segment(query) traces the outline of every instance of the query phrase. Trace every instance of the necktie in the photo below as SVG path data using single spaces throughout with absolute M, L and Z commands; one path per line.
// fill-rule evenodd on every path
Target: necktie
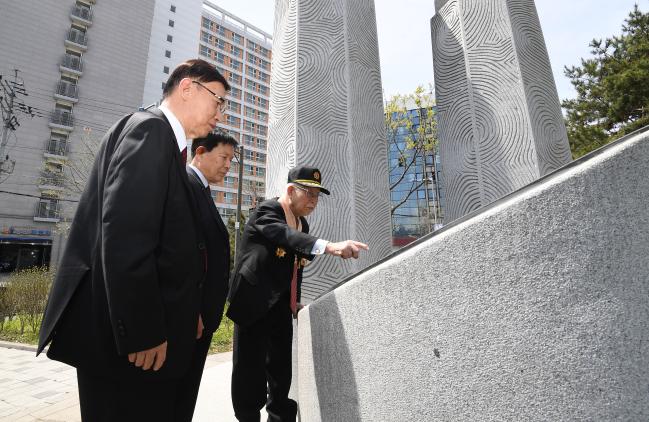
M 298 263 L 297 256 L 295 259 L 293 272 L 290 289 L 290 307 L 293 314 L 295 317 L 297 310 L 297 281 Z
M 187 147 L 186 147 L 182 150 L 181 154 L 183 162 L 183 164 L 186 164 L 187 160 Z
M 296 317 L 297 307 L 297 286 L 298 264 L 299 261 L 296 255 L 294 263 L 293 273 L 290 286 L 290 308 L 295 318 Z M 301 231 L 302 229 L 301 222 L 291 211 L 288 205 L 280 201 L 281 206 L 284 210 L 288 226 L 296 230 Z

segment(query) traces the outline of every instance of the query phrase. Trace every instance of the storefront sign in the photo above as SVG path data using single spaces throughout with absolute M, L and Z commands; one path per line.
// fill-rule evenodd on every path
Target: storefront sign
M 0 234 L 9 235 L 18 235 L 41 236 L 45 236 L 49 237 L 52 233 L 51 230 L 26 226 L 3 226 L 1 230 L 0 229 Z

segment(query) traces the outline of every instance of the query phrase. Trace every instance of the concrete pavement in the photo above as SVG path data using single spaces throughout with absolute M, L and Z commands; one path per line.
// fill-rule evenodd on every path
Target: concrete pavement
M 4 342 L 0 342 L 0 422 L 30 422 L 34 421 L 51 422 L 72 422 L 81 421 L 80 417 L 76 378 L 76 371 L 71 367 L 48 359 L 43 355 L 35 357 L 35 347 Z M 236 422 L 231 405 L 230 396 L 231 353 L 222 353 L 208 356 L 193 420 L 197 422 Z M 261 421 L 267 418 L 263 410 Z

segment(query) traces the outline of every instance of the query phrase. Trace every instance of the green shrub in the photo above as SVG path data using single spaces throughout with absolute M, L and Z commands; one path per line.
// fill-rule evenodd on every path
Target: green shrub
M 9 319 L 13 316 L 13 311 L 10 307 L 7 297 L 6 291 L 6 287 L 0 285 L 0 332 L 2 332 L 5 326 L 5 321 Z
M 29 326 L 34 334 L 38 332 L 43 313 L 46 305 L 49 290 L 52 283 L 52 273 L 48 270 L 44 268 L 31 268 L 18 271 L 12 274 L 9 278 L 4 289 L 5 314 L 10 318 L 17 317 L 20 323 L 20 335 L 24 334 L 25 326 Z

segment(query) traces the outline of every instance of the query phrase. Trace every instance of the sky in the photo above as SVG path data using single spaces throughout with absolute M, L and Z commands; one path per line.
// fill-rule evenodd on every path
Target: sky
M 589 42 L 594 38 L 604 38 L 620 34 L 622 24 L 636 2 L 644 13 L 649 9 L 649 0 L 535 0 L 536 5 L 560 99 L 572 98 L 576 95 L 568 79 L 562 73 L 565 66 L 580 65 L 580 58 L 588 58 L 590 54 Z M 426 87 L 433 84 L 433 70 L 430 28 L 430 19 L 435 13 L 433 0 L 375 0 L 381 69 L 384 96 L 388 98 L 393 95 L 410 93 L 419 85 Z M 273 33 L 275 0 L 211 0 L 217 5 L 269 33 Z

